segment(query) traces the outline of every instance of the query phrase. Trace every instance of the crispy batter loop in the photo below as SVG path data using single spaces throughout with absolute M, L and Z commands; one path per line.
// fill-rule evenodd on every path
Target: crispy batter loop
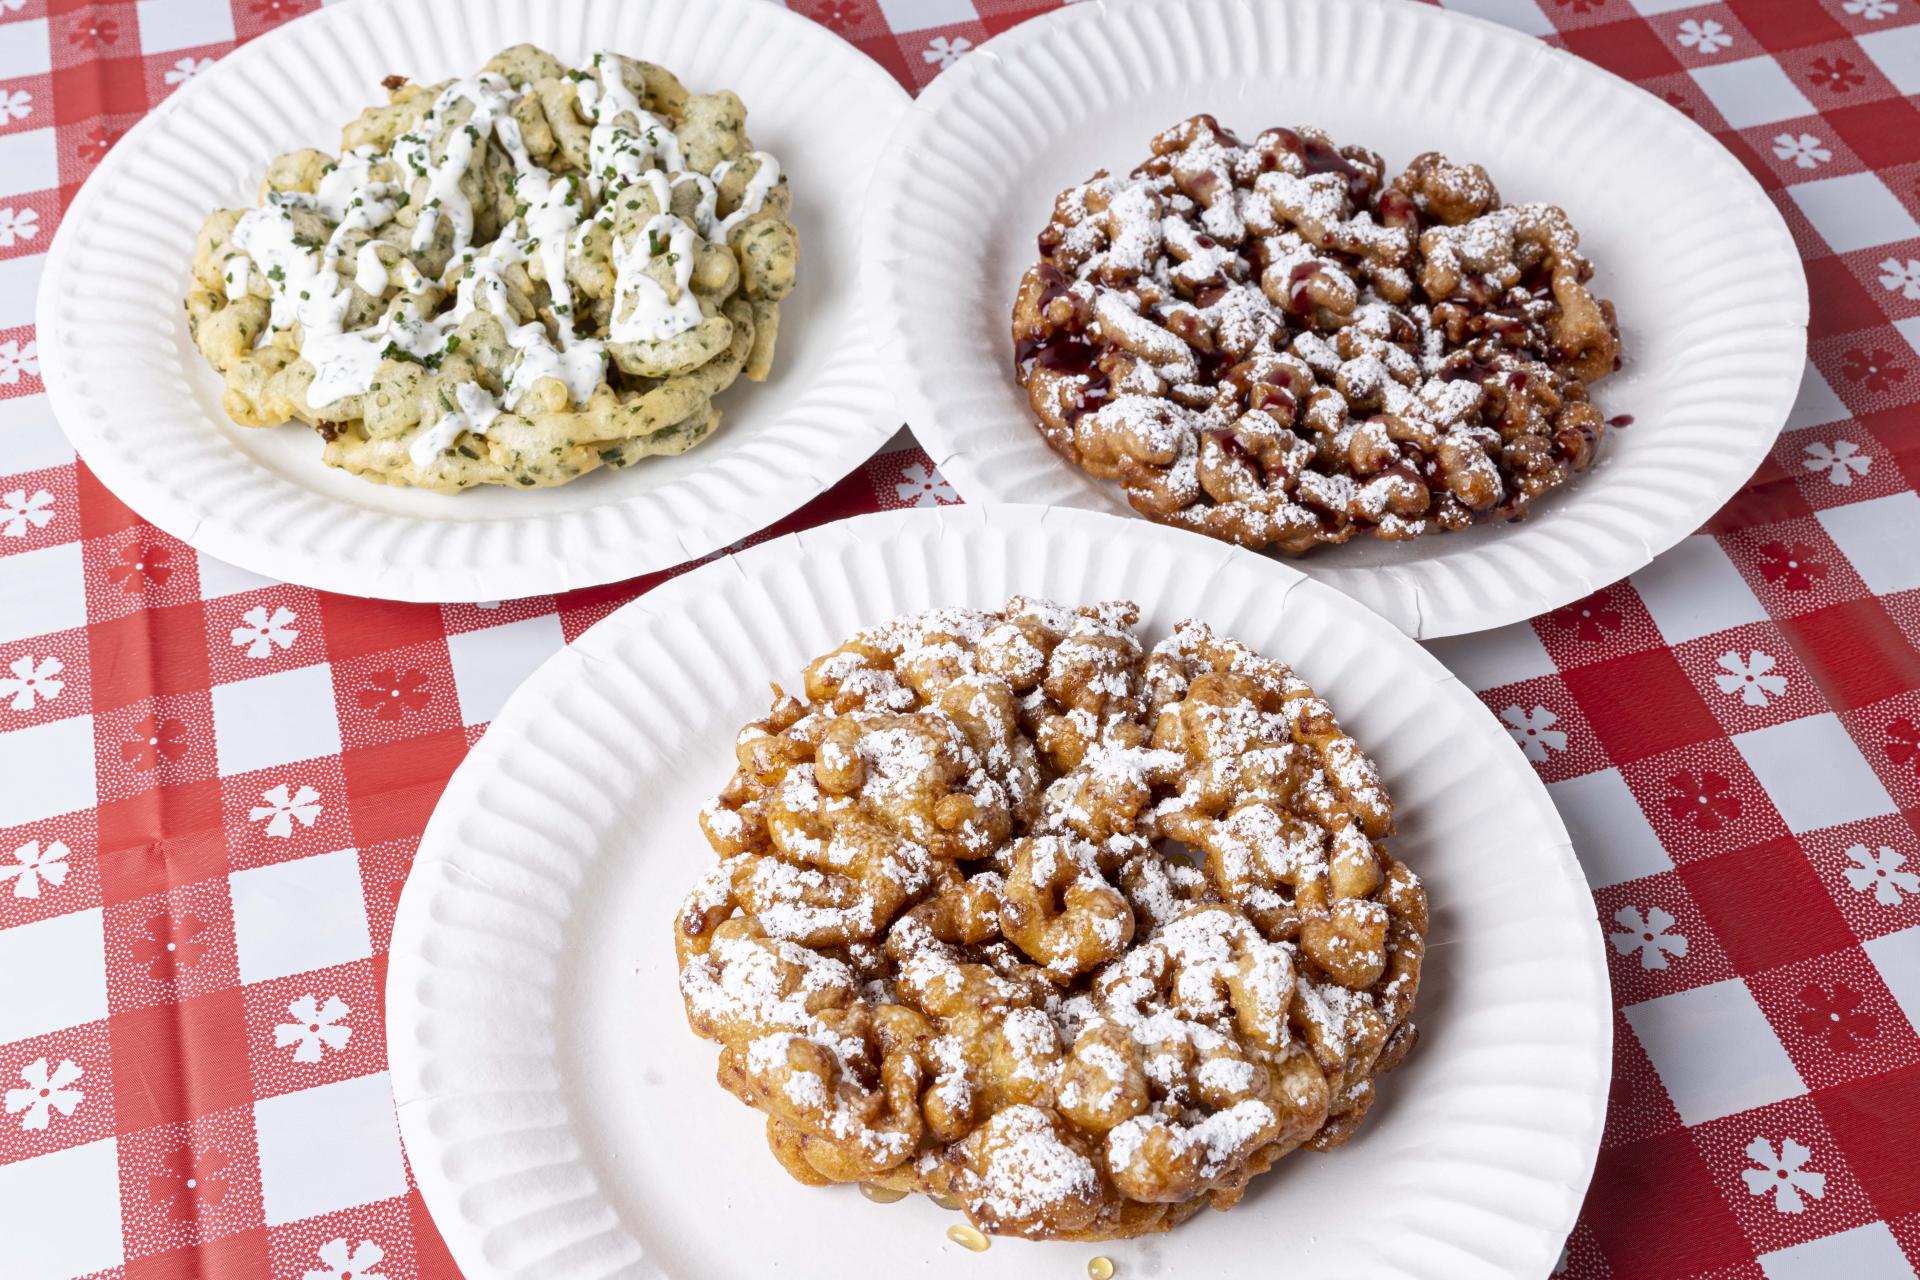
M 1135 636 L 1136 606 L 1116 601 L 1077 610 L 1016 596 L 998 613 L 943 608 L 867 630 L 806 668 L 803 699 L 783 694 L 736 738 L 737 770 L 700 819 L 718 858 L 675 917 L 681 991 L 692 1029 L 720 1044 L 719 1082 L 766 1116 L 769 1145 L 787 1171 L 809 1185 L 851 1181 L 956 1198 L 983 1231 L 1034 1238 L 1107 1239 L 1165 1230 L 1207 1205 L 1231 1208 L 1250 1180 L 1300 1145 L 1325 1151 L 1350 1137 L 1373 1100 L 1374 1080 L 1408 1052 L 1428 914 L 1420 881 L 1384 849 L 1394 815 L 1375 768 L 1316 695 L 1285 666 L 1189 620 L 1148 654 Z
M 1120 482 L 1134 508 L 1154 519 L 1243 544 L 1296 554 L 1363 533 L 1393 541 L 1524 514 L 1532 500 L 1590 466 L 1607 426 L 1586 390 L 1619 366 L 1619 340 L 1612 304 L 1588 292 L 1592 269 L 1563 210 L 1546 204 L 1505 205 L 1484 169 L 1424 153 L 1388 185 L 1381 157 L 1309 129 L 1268 129 L 1246 144 L 1203 114 L 1154 137 L 1151 158 L 1124 179 L 1101 174 L 1061 194 L 1013 305 L 1016 369 L 1049 446 L 1096 477 Z

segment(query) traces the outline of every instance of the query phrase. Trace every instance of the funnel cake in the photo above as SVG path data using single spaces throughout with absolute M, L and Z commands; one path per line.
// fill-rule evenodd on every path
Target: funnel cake
M 765 1115 L 773 1154 L 802 1183 L 852 1182 L 955 1199 L 983 1231 L 1039 1239 L 1106 1240 L 1168 1229 L 1204 1207 L 1231 1208 L 1251 1179 L 1300 1146 L 1326 1151 L 1351 1137 L 1374 1099 L 1375 1079 L 1408 1052 L 1428 914 L 1420 880 L 1385 850 L 1394 815 L 1373 763 L 1289 668 L 1189 620 L 1149 653 L 1135 636 L 1136 606 L 1118 601 L 1076 610 L 1017 596 L 1000 613 L 942 608 L 867 630 L 805 669 L 803 699 L 783 694 L 736 738 L 737 770 L 699 820 L 718 858 L 675 917 L 681 993 L 692 1029 L 720 1045 L 719 1082 Z
M 1131 505 L 1150 518 L 1238 543 L 1295 554 L 1364 534 L 1394 541 L 1525 514 L 1532 501 L 1591 465 L 1607 428 L 1586 389 L 1620 365 L 1614 307 L 1588 290 L 1592 269 L 1563 210 L 1547 204 L 1505 205 L 1484 169 L 1426 152 L 1389 183 L 1380 156 L 1309 129 L 1268 129 L 1246 143 L 1203 114 L 1155 136 L 1150 159 L 1125 178 L 1101 174 L 1061 194 L 1016 297 L 1013 319 L 1017 374 L 1050 447 L 1094 476 L 1120 482 Z

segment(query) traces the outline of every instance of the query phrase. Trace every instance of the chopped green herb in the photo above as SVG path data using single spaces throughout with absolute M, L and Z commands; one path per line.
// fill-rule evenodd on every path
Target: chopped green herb
M 630 210 L 639 208 L 639 202 L 636 200 L 627 200 L 624 207 Z
M 457 350 L 461 344 L 461 338 L 457 335 L 450 335 L 447 340 L 445 351 L 451 353 Z
M 268 270 L 267 275 L 269 279 L 276 283 L 284 283 L 285 274 L 283 268 L 278 265 L 274 265 Z
M 577 69 L 570 69 L 565 73 L 568 78 L 576 82 L 588 80 L 592 78 L 590 74 Z
M 456 447 L 456 451 L 463 456 L 471 460 L 477 460 L 478 455 L 466 445 L 460 445 Z
M 666 251 L 668 243 L 657 230 L 649 230 L 648 234 L 650 257 L 657 257 Z

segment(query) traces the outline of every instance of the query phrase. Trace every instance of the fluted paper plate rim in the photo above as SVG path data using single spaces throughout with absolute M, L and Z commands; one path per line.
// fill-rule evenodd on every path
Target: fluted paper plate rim
M 1449 130 L 1493 127 L 1561 167 L 1552 184 L 1533 184 L 1519 198 L 1564 202 L 1555 194 L 1595 173 L 1634 171 L 1672 195 L 1670 216 L 1607 219 L 1572 210 L 1586 240 L 1632 239 L 1637 256 L 1595 251 L 1603 295 L 1626 267 L 1636 289 L 1659 258 L 1686 286 L 1616 297 L 1627 332 L 1627 369 L 1595 392 L 1607 414 L 1625 397 L 1639 422 L 1607 440 L 1600 465 L 1540 502 L 1529 521 L 1386 545 L 1367 538 L 1311 553 L 1292 563 L 1383 613 L 1411 636 L 1431 638 L 1487 629 L 1553 610 L 1633 572 L 1698 528 L 1755 472 L 1791 410 L 1805 365 L 1808 304 L 1803 266 L 1783 218 L 1744 166 L 1687 116 L 1611 73 L 1534 38 L 1470 15 L 1393 0 L 1099 0 L 1041 16 L 995 36 L 948 68 L 917 99 L 886 149 L 868 211 L 867 264 L 876 286 L 875 335 L 903 415 L 958 493 L 970 501 L 1048 502 L 1133 515 L 1117 486 L 1088 477 L 1048 450 L 1011 375 L 1011 282 L 974 283 L 1005 242 L 1040 231 L 1058 189 L 1102 166 L 1124 169 L 1145 154 L 1148 131 L 1120 135 L 1108 119 L 1130 99 L 1161 93 L 1181 103 L 1153 128 L 1205 109 L 1240 130 L 1276 123 L 1319 123 L 1341 140 L 1385 150 L 1394 164 L 1444 141 Z M 1312 94 L 1314 118 L 1231 117 L 1234 105 L 1214 101 L 1249 92 L 1236 75 L 1258 67 L 1268 77 L 1263 92 Z M 1357 130 L 1344 123 L 1383 81 L 1397 94 L 1388 128 Z M 1503 190 L 1518 174 L 1491 154 L 1458 147 L 1455 158 L 1484 161 Z M 1034 184 L 1033 168 L 1072 173 L 1050 189 Z M 1635 335 L 1654 328 L 1681 344 L 1635 345 Z M 993 229 L 1004 211 L 1016 225 Z M 1077 171 L 1055 162 L 1079 156 Z
M 424 834 L 396 914 L 387 987 L 387 1037 L 401 1127 L 419 1188 L 465 1275 L 560 1278 L 883 1274 L 881 1268 L 973 1280 L 1060 1272 L 1084 1264 L 1085 1247 L 1003 1241 L 981 1256 L 942 1245 L 942 1215 L 923 1202 L 880 1207 L 843 1188 L 799 1188 L 759 1144 L 757 1119 L 711 1080 L 713 1053 L 686 1028 L 674 986 L 669 922 L 674 905 L 709 859 L 691 811 L 660 799 L 690 785 L 717 789 L 731 767 L 735 729 L 763 709 L 767 685 L 869 623 L 936 603 L 992 604 L 1019 590 L 1077 602 L 1123 594 L 1139 602 L 1149 640 L 1195 614 L 1297 667 L 1381 765 L 1401 820 L 1393 848 L 1427 880 L 1434 918 L 1415 1054 L 1381 1083 L 1380 1100 L 1353 1143 L 1335 1154 L 1290 1157 L 1231 1214 L 1207 1213 L 1156 1240 L 1099 1246 L 1126 1275 L 1208 1276 L 1275 1249 L 1299 1275 L 1539 1280 L 1571 1229 L 1597 1155 L 1610 1076 L 1612 1016 L 1602 942 L 1586 885 L 1546 790 L 1498 723 L 1433 657 L 1360 605 L 1280 564 L 1176 530 L 1073 509 L 985 505 L 872 514 L 786 536 L 678 577 L 612 614 L 524 682 L 454 775 Z M 623 1178 L 658 1190 L 628 1197 Z
M 859 305 L 859 208 L 882 142 L 908 97 L 877 63 L 814 22 L 759 0 L 408 0 L 351 0 L 300 18 L 239 48 L 184 85 L 133 127 L 104 158 L 65 214 L 47 259 L 37 301 L 42 374 L 56 419 L 91 470 L 143 518 L 199 550 L 267 576 L 342 593 L 406 600 L 481 601 L 563 591 L 662 569 L 728 546 L 818 495 L 868 457 L 897 428 Z M 715 400 L 724 415 L 716 436 L 678 459 L 649 459 L 625 474 L 593 474 L 557 490 L 394 496 L 322 465 L 317 441 L 294 459 L 272 444 L 263 462 L 218 411 L 218 379 L 192 347 L 182 310 L 195 232 L 242 172 L 249 190 L 276 151 L 295 145 L 329 145 L 390 71 L 471 70 L 500 47 L 523 39 L 560 46 L 564 56 L 607 45 L 648 46 L 655 35 L 670 43 L 627 50 L 666 62 L 696 91 L 731 86 L 746 99 L 759 139 L 795 118 L 835 144 L 812 144 L 796 178 L 796 220 L 826 227 L 837 248 L 803 235 L 803 269 L 773 375 L 743 419 L 744 379 Z M 299 124 L 252 125 L 252 112 L 297 114 Z M 643 473 L 665 464 L 676 469 L 656 484 Z M 794 325 L 804 298 L 816 325 Z M 234 137 L 275 140 L 251 149 Z M 729 427 L 749 438 L 727 445 Z M 768 104 L 795 102 L 794 116 Z

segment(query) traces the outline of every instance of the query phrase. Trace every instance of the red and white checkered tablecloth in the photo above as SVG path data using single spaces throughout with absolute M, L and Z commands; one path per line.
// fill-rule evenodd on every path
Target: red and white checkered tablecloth
M 412 1280 L 456 1275 L 414 1188 L 394 1124 L 380 1006 L 394 906 L 422 827 L 445 780 L 515 684 L 556 648 L 661 578 L 494 606 L 388 605 L 279 584 L 210 560 L 143 523 L 76 462 L 40 393 L 32 307 L 42 256 L 72 193 L 131 122 L 234 45 L 315 7 L 311 0 L 0 0 L 0 1093 L 0 1278 Z M 1911 1276 L 1920 1260 L 1920 482 L 1920 111 L 1920 0 L 1448 0 L 1602 63 L 1691 114 L 1749 166 L 1794 228 L 1813 290 L 1812 357 L 1794 414 L 1761 472 L 1705 529 L 1630 579 L 1529 623 L 1433 646 L 1501 718 L 1551 789 L 1593 884 L 1618 1006 L 1614 1093 L 1594 1187 L 1556 1275 L 1793 1280 Z M 1050 0 L 790 0 L 915 86 Z M 872 509 L 956 500 L 923 453 L 902 440 L 768 534 Z

